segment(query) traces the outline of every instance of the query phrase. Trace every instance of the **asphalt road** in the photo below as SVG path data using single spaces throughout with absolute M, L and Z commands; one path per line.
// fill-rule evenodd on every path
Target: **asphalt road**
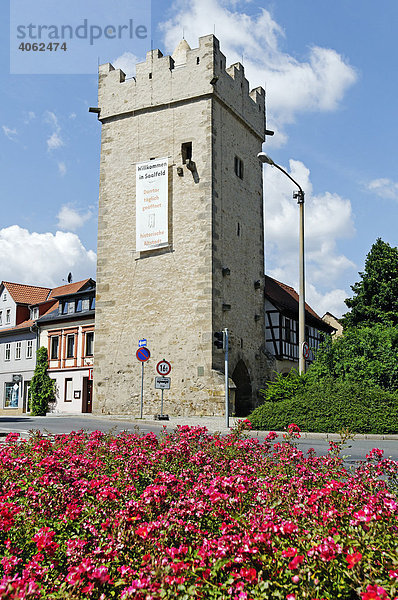
M 80 430 L 93 431 L 98 430 L 106 432 L 112 430 L 116 433 L 124 430 L 145 433 L 153 432 L 158 435 L 163 429 L 163 423 L 158 423 L 111 419 L 80 415 L 56 416 L 39 417 L 21 416 L 0 417 L 0 439 L 4 439 L 4 435 L 9 432 L 19 433 L 24 437 L 29 436 L 29 431 L 36 430 L 52 434 L 67 433 Z M 398 460 L 398 440 L 366 439 L 357 438 L 348 442 L 342 453 L 345 457 L 346 464 L 354 463 L 365 458 L 366 454 L 373 448 L 379 448 L 384 450 L 384 456 Z M 329 446 L 329 442 L 326 438 L 326 434 L 320 434 L 316 439 L 303 439 L 298 442 L 298 446 L 303 452 L 307 452 L 309 448 L 314 448 L 317 455 L 322 455 L 327 453 Z M 251 436 L 262 438 L 266 435 L 261 432 L 251 432 Z M 173 428 L 167 423 L 168 429 Z

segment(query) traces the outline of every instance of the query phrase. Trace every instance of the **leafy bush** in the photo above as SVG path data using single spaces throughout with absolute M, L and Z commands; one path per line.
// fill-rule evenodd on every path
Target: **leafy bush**
M 283 400 L 292 398 L 305 387 L 306 375 L 299 375 L 298 370 L 292 369 L 287 375 L 277 374 L 275 380 L 269 382 L 266 388 L 258 390 L 264 398 L 266 402 L 277 402 Z
M 48 359 L 47 349 L 43 346 L 38 349 L 36 355 L 36 368 L 30 384 L 30 411 L 32 416 L 45 416 L 48 409 L 48 403 L 54 400 L 55 396 L 55 381 L 51 379 L 47 373 Z
M 282 430 L 294 421 L 303 431 L 338 432 L 345 428 L 358 433 L 398 433 L 398 394 L 386 391 L 378 388 L 347 381 L 325 379 L 321 381 L 308 382 L 296 396 L 276 402 L 266 402 L 255 410 L 248 418 L 255 429 L 272 430 Z
M 111 599 L 130 600 L 246 600 L 391 600 L 397 596 L 398 569 L 396 547 L 397 503 L 386 482 L 397 473 L 398 463 L 381 457 L 382 451 L 375 449 L 355 472 L 347 472 L 333 442 L 328 456 L 305 455 L 291 442 L 301 434 L 293 423 L 283 443 L 271 444 L 276 434 L 269 434 L 263 444 L 257 439 L 241 439 L 236 431 L 225 437 L 210 434 L 203 428 L 182 427 L 157 439 L 153 433 L 142 436 L 125 432 L 117 436 L 95 432 L 55 436 L 54 442 L 37 434 L 25 442 L 18 442 L 18 434 L 10 434 L 0 446 L 0 554 L 0 597 L 12 600 L 100 600 Z

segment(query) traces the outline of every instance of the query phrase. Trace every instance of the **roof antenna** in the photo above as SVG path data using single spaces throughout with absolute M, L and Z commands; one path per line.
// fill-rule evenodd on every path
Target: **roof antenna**
M 186 40 L 185 39 L 185 30 L 183 27 L 182 34 L 182 39 Z
M 216 30 L 216 26 L 214 22 L 213 29 L 213 33 L 215 36 Z

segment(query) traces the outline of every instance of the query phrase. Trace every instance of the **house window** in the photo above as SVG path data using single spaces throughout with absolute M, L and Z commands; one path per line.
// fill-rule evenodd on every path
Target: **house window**
M 290 319 L 285 318 L 285 340 L 287 343 L 291 343 L 291 323 Z
M 72 402 L 73 390 L 73 381 L 71 378 L 67 378 L 66 380 L 65 378 L 65 391 L 64 402 Z
M 82 309 L 82 300 L 80 299 L 79 298 L 76 302 L 76 312 L 80 312 Z
M 93 356 L 94 338 L 94 332 L 87 332 L 86 335 L 86 349 L 85 356 Z
M 27 340 L 26 353 L 26 358 L 32 358 L 33 354 L 33 340 Z
M 52 336 L 51 339 L 51 360 L 53 360 L 58 359 L 59 347 L 59 336 Z
M 4 408 L 18 408 L 19 398 L 19 385 L 16 383 L 5 383 L 5 391 Z
M 71 314 L 75 312 L 75 302 L 71 301 L 68 302 L 68 306 L 67 313 L 70 314 Z
M 67 314 L 68 312 L 68 303 L 66 302 L 65 301 L 62 305 L 62 314 Z
M 8 309 L 6 311 L 6 324 L 10 324 L 11 320 L 11 311 L 12 310 Z
M 243 162 L 239 157 L 235 156 L 234 163 L 234 170 L 236 175 L 241 179 L 243 179 Z
M 15 350 L 15 358 L 16 360 L 20 360 L 21 358 L 21 349 L 22 343 L 21 341 L 17 341 L 16 343 Z
M 9 361 L 10 360 L 11 350 L 11 343 L 6 343 L 5 348 L 5 361 Z
M 67 336 L 67 358 L 73 358 L 74 356 L 75 336 L 74 334 L 71 334 Z
M 0 327 L 2 324 L 2 311 L 0 311 Z
M 82 301 L 82 310 L 84 311 L 89 310 L 90 306 L 90 302 L 89 298 L 84 298 Z
M 39 308 L 37 307 L 31 309 L 31 319 L 35 320 L 36 319 L 39 317 Z
M 95 295 L 91 300 L 91 310 L 94 310 L 95 308 Z
M 3 294 L 3 301 L 6 301 L 7 299 L 7 294 L 5 291 Z

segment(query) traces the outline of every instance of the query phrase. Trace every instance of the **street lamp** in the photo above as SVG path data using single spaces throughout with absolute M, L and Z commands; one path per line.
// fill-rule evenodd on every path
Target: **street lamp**
M 304 255 L 304 192 L 300 185 L 280 166 L 273 161 L 270 157 L 263 152 L 259 152 L 257 156 L 261 163 L 270 165 L 275 167 L 283 173 L 297 186 L 299 191 L 293 192 L 293 197 L 299 205 L 299 374 L 305 373 L 305 360 L 304 356 L 305 332 L 305 278 Z

